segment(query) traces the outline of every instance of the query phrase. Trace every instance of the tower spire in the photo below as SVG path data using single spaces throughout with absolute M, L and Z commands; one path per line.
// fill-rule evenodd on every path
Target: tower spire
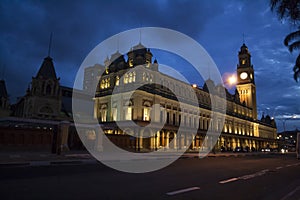
M 119 35 L 117 35 L 117 52 L 119 52 Z
M 242 34 L 243 40 L 243 44 L 245 44 L 245 34 L 244 33 Z
M 52 34 L 53 34 L 51 31 L 49 42 L 48 53 L 48 57 L 50 57 L 51 48 L 52 40 Z
M 141 45 L 141 27 L 139 30 L 139 42 Z

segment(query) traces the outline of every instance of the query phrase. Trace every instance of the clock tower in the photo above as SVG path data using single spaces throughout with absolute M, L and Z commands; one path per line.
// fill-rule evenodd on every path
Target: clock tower
M 241 102 L 247 104 L 245 105 L 251 108 L 252 108 L 252 116 L 255 121 L 257 118 L 257 113 L 256 92 L 256 88 L 254 78 L 254 71 L 253 66 L 251 63 L 251 55 L 246 45 L 244 44 L 243 44 L 240 49 L 239 54 L 238 52 L 239 63 L 237 66 L 237 83 L 236 87 L 239 93 Z

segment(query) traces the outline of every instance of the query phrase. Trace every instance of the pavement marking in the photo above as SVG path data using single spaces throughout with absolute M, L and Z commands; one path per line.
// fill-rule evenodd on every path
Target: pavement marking
M 293 166 L 291 164 L 287 164 L 286 167 L 288 167 Z
M 197 190 L 201 189 L 199 188 L 201 187 L 192 187 L 184 189 L 183 189 L 170 192 L 166 193 L 166 194 L 170 196 L 178 194 L 192 191 Z
M 300 186 L 297 187 L 297 188 L 290 192 L 285 196 L 282 198 L 280 199 L 282 200 L 286 200 L 290 197 L 294 195 L 299 189 L 300 191 Z
M 223 184 L 239 180 L 246 180 L 260 176 L 265 175 L 263 174 L 267 174 L 265 173 L 271 170 L 268 169 L 265 169 L 255 173 L 242 176 L 235 178 L 233 178 L 225 180 L 218 182 L 221 184 Z
M 235 181 L 240 180 L 237 178 L 233 178 L 225 180 L 218 182 L 222 184 L 223 184 Z
M 277 170 L 280 169 L 284 168 L 280 166 L 281 167 L 276 167 Z

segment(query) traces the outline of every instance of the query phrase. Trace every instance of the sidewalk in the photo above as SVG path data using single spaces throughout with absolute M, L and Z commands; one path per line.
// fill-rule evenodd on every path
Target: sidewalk
M 14 151 L 10 152 L 9 151 L 5 152 L 0 152 L 0 167 L 6 167 L 29 166 L 37 166 L 60 165 L 85 164 L 96 164 L 98 161 L 91 155 L 86 151 L 71 151 L 65 152 L 60 155 L 52 154 L 47 151 L 30 151 L 26 152 L 22 151 Z M 260 156 L 264 155 L 275 154 L 275 153 L 264 153 L 260 152 L 248 153 L 238 153 L 227 152 L 223 153 L 215 153 L 217 154 L 210 153 L 204 157 L 235 157 L 256 156 Z M 188 159 L 195 158 L 195 159 L 199 158 L 199 152 L 187 152 L 182 155 L 179 159 Z M 149 159 L 168 159 L 167 155 L 164 155 L 160 157 L 149 157 Z M 113 155 L 109 160 L 114 161 L 122 161 L 117 159 Z M 276 153 L 278 155 L 281 153 Z M 174 156 L 173 154 L 169 156 Z

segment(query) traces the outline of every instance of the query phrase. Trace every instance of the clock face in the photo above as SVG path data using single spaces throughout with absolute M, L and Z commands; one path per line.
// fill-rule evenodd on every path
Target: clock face
M 240 78 L 243 80 L 247 78 L 248 76 L 249 75 L 245 72 L 243 72 L 240 74 Z

